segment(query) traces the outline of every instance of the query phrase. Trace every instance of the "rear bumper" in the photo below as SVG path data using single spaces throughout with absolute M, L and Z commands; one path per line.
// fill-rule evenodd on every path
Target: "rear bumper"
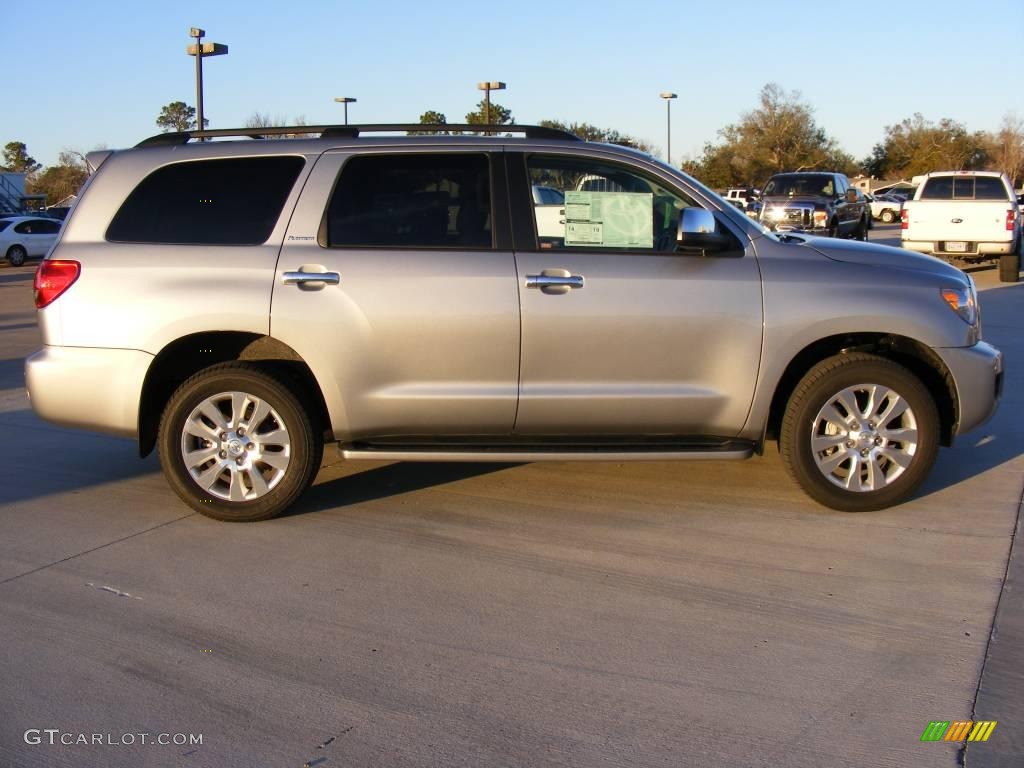
M 1001 352 L 985 342 L 980 342 L 971 347 L 959 348 L 940 348 L 933 350 L 940 356 L 953 378 L 959 405 L 959 417 L 955 432 L 958 435 L 968 432 L 989 420 L 996 410 L 1003 386 L 1003 364 Z
M 968 249 L 964 251 L 950 251 L 946 249 L 945 241 L 933 241 L 901 240 L 902 248 L 933 255 L 967 258 L 983 258 L 1002 255 L 1013 252 L 1013 245 L 1012 241 L 986 242 L 965 241 Z
M 135 350 L 47 346 L 30 356 L 26 362 L 26 384 L 33 409 L 41 418 L 60 425 L 85 429 L 123 437 L 137 437 L 139 407 L 144 379 L 154 355 Z

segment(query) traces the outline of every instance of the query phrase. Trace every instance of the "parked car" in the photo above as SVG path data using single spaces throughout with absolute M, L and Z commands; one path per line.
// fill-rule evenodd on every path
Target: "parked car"
M 12 266 L 22 266 L 28 258 L 42 258 L 56 240 L 61 225 L 60 221 L 49 217 L 27 216 L 8 216 L 0 218 L 0 252 Z
M 132 438 L 142 456 L 157 448 L 169 485 L 192 509 L 224 521 L 268 519 L 292 505 L 316 475 L 326 443 L 346 459 L 385 461 L 690 460 L 747 458 L 777 439 L 785 468 L 813 499 L 839 510 L 862 511 L 893 505 L 913 494 L 931 470 L 938 448 L 989 419 L 1001 391 L 1002 355 L 982 340 L 974 285 L 965 273 L 939 260 L 884 246 L 768 231 L 691 177 L 643 153 L 533 126 L 501 126 L 523 137 L 411 135 L 380 142 L 355 125 L 302 127 L 320 138 L 241 140 L 251 129 L 160 134 L 131 149 L 89 154 L 95 172 L 36 278 L 36 303 L 44 346 L 25 363 L 32 408 L 45 420 Z M 561 192 L 566 223 L 557 231 L 545 231 L 538 215 L 538 186 Z M 386 127 L 396 132 L 437 129 L 417 124 Z
M 870 209 L 862 191 L 850 185 L 846 175 L 830 172 L 797 172 L 775 174 L 762 189 L 763 206 L 759 221 L 773 231 L 800 231 L 832 237 L 850 237 L 866 241 L 871 221 Z
M 900 197 L 892 195 L 883 194 L 881 195 L 869 196 L 870 206 L 873 219 L 880 220 L 884 223 L 888 224 L 896 221 L 900 218 L 900 213 L 903 201 Z
M 1022 244 L 1022 228 L 1020 211 L 1012 185 L 1006 174 L 992 171 L 946 171 L 927 174 L 913 200 L 903 203 L 901 223 L 901 243 L 904 248 L 945 258 L 974 262 L 994 259 L 999 262 L 1000 281 L 1017 282 L 1019 278 Z

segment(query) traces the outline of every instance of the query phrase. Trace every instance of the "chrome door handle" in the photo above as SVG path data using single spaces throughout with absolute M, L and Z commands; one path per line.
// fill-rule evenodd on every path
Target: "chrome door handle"
M 557 293 L 565 293 L 572 289 L 584 288 L 584 276 L 572 275 L 559 276 L 553 275 L 541 274 L 539 275 L 526 275 L 526 288 L 537 288 L 546 292 Z
M 292 285 L 296 284 L 301 285 L 311 283 L 322 283 L 332 285 L 338 285 L 340 282 L 340 274 L 336 272 L 317 272 L 295 271 L 285 271 L 282 276 L 282 282 L 286 285 Z

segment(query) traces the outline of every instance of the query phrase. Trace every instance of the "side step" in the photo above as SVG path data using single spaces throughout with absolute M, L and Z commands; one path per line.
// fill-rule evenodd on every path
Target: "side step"
M 430 462 L 506 462 L 519 463 L 544 461 L 645 461 L 696 460 L 738 460 L 750 458 L 754 451 L 753 443 L 731 441 L 712 445 L 705 444 L 603 445 L 554 445 L 548 446 L 528 445 L 498 446 L 404 445 L 339 444 L 338 449 L 342 458 L 352 460 Z

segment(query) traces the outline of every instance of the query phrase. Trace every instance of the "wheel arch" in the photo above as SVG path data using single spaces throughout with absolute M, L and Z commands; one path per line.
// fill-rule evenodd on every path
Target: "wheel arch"
M 875 333 L 850 333 L 826 337 L 809 344 L 793 357 L 775 386 L 761 442 L 778 437 L 783 416 L 791 395 L 799 382 L 815 365 L 832 356 L 856 352 L 864 352 L 877 355 L 903 365 L 921 381 L 935 400 L 940 420 L 940 443 L 945 446 L 951 446 L 959 419 L 959 404 L 954 380 L 945 364 L 928 346 L 911 338 L 893 334 Z
M 140 398 L 138 420 L 138 447 L 140 456 L 146 457 L 155 447 L 161 414 L 174 391 L 185 381 L 200 370 L 219 363 L 234 361 L 243 361 L 256 363 L 286 378 L 299 392 L 299 401 L 309 404 L 310 416 L 327 430 L 331 427 L 330 415 L 322 392 L 309 366 L 291 347 L 272 337 L 249 332 L 213 331 L 187 335 L 167 344 L 155 357 L 149 366 L 143 384 Z

